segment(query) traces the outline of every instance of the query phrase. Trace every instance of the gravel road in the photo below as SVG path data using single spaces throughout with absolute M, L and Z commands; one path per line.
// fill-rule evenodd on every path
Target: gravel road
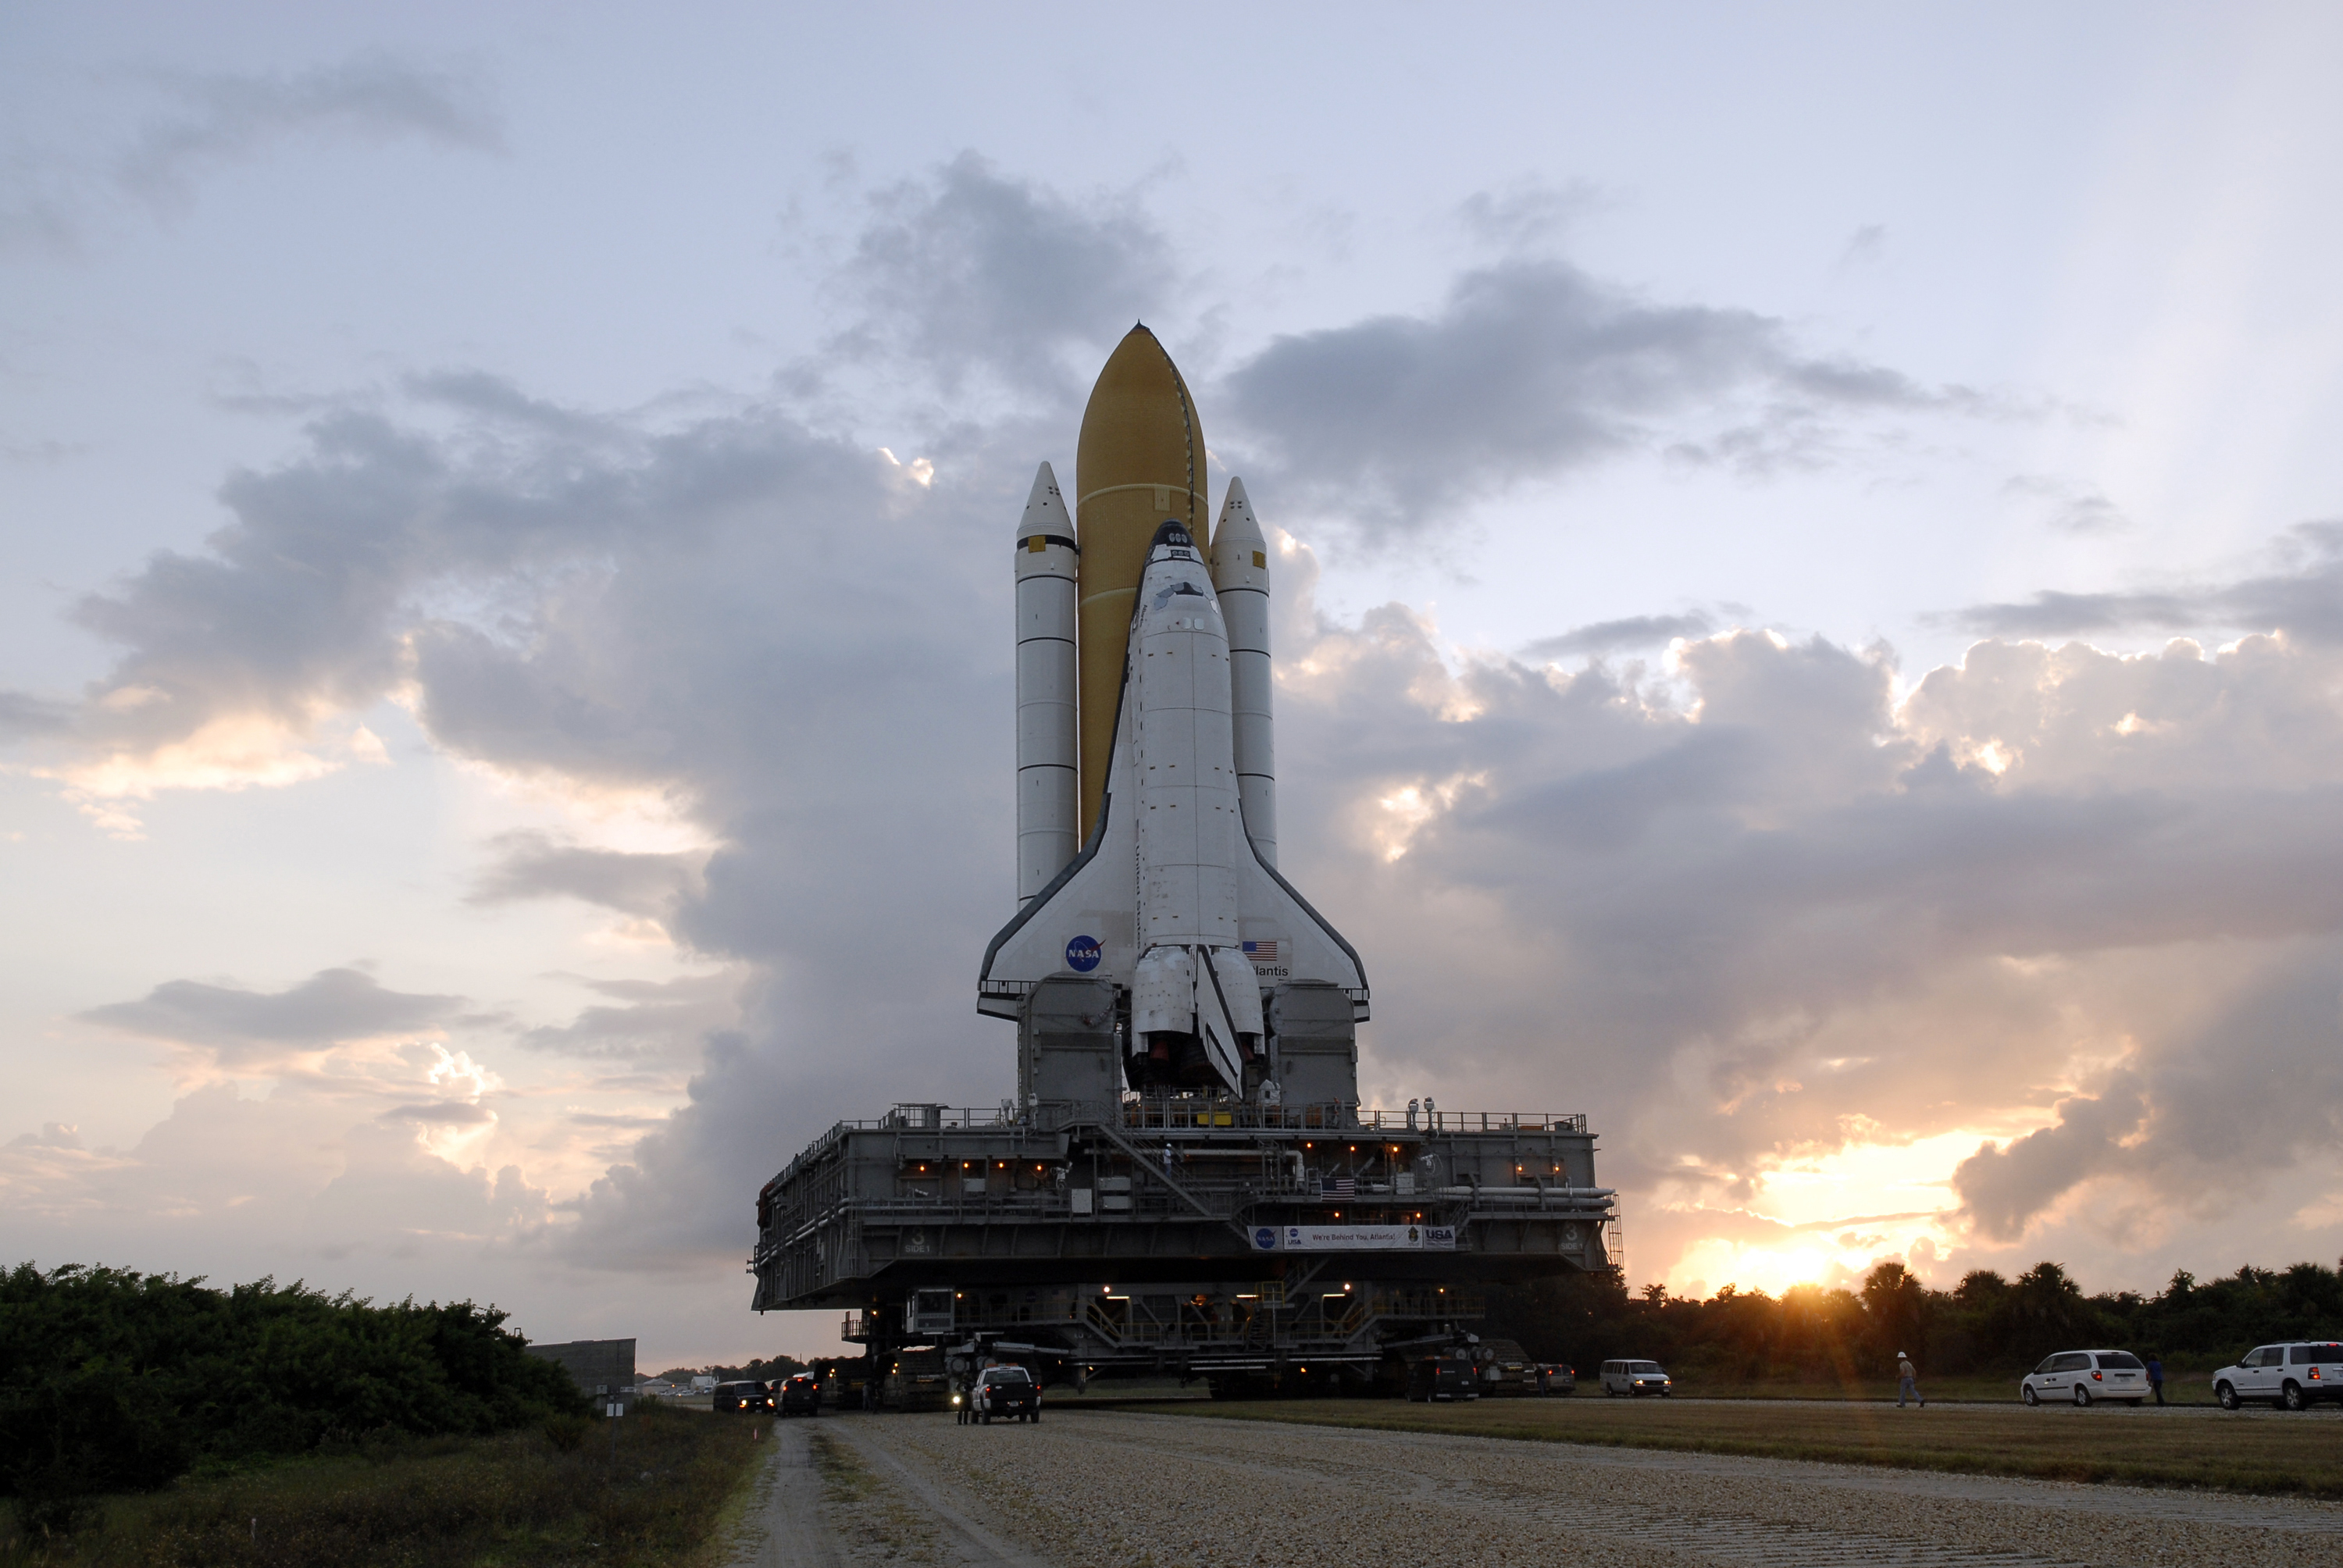
M 947 1417 L 848 1417 L 776 1424 L 775 1473 L 794 1466 L 794 1488 L 768 1483 L 771 1523 L 736 1561 L 763 1568 L 960 1568 L 1006 1563 L 1023 1568 L 1351 1568 L 1363 1561 L 1530 1567 L 1561 1558 L 1600 1564 L 2252 1564 L 2258 1568 L 2343 1562 L 2343 1505 L 1712 1455 L 1061 1409 L 1040 1425 L 954 1426 Z

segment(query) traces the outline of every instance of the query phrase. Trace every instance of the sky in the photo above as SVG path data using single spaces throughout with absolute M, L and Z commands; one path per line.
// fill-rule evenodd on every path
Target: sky
M 26 5 L 0 13 L 0 1256 L 499 1304 L 535 1339 L 634 1335 L 646 1366 L 836 1350 L 830 1316 L 748 1312 L 755 1190 L 824 1127 L 909 1100 L 987 1106 L 1013 1089 L 1011 1030 L 973 1011 L 976 963 L 1014 900 L 1010 540 L 1038 461 L 1068 472 L 1089 382 L 1134 319 L 1154 327 L 1193 387 L 1218 485 L 1239 474 L 1273 540 L 1282 864 L 1363 952 L 1376 993 L 1361 1068 L 1371 1102 L 1587 1113 L 1622 1204 L 1629 1279 L 1692 1294 L 1845 1282 L 1891 1258 L 1937 1285 L 2056 1258 L 2096 1291 L 2343 1253 L 2343 16 L 2320 5 L 1218 6 L 275 5 Z

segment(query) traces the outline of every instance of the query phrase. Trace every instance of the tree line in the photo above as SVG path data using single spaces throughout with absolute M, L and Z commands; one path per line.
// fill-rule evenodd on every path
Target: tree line
M 720 1382 L 751 1380 L 769 1383 L 778 1382 L 794 1373 L 809 1370 L 809 1363 L 784 1353 L 769 1358 L 755 1358 L 741 1365 L 712 1364 L 700 1367 L 677 1367 L 657 1374 L 662 1380 L 687 1386 L 695 1376 L 709 1376 Z
M 26 1262 L 0 1276 L 0 1487 L 25 1500 L 156 1488 L 205 1462 L 227 1462 L 298 1453 L 387 1431 L 416 1435 L 480 1434 L 586 1412 L 587 1402 L 563 1368 L 525 1353 L 526 1338 L 504 1327 L 506 1312 L 470 1302 L 384 1304 L 263 1280 L 221 1291 L 194 1279 L 75 1264 L 44 1271 Z
M 2248 1266 L 2205 1283 L 2180 1271 L 2152 1297 L 2130 1292 L 2087 1295 L 2061 1264 L 2046 1261 L 2011 1279 L 1988 1270 L 1971 1271 L 1951 1290 L 1930 1289 L 1897 1261 L 1875 1265 L 1856 1290 L 1799 1285 L 1775 1296 L 1726 1287 L 1704 1301 L 1672 1296 L 1661 1284 L 1631 1292 L 1619 1274 L 1579 1274 L 1493 1292 L 1485 1334 L 1516 1338 L 1532 1357 L 1589 1368 L 1609 1358 L 1654 1358 L 1674 1371 L 1716 1381 L 1850 1381 L 1891 1375 L 1897 1352 L 1908 1352 L 1931 1375 L 2019 1374 L 2056 1350 L 2109 1347 L 2217 1363 L 2257 1344 L 2288 1339 L 2343 1337 L 2343 1271 L 2307 1261 L 2278 1271 Z

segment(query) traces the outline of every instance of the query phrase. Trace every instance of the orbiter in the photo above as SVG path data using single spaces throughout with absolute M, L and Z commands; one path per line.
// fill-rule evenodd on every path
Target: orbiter
M 1140 325 L 1114 350 L 1093 389 L 1080 432 L 1071 521 L 1049 463 L 1041 463 L 1017 536 L 1019 911 L 988 946 L 980 980 L 980 1010 L 1014 1020 L 1021 997 L 1051 976 L 1108 980 L 1115 986 L 1126 1081 L 1131 1089 L 1219 1091 L 1254 1103 L 1276 1103 L 1281 1092 L 1264 1050 L 1264 993 L 1305 981 L 1347 991 L 1355 1021 L 1367 1018 L 1367 981 L 1356 950 L 1277 871 L 1268 548 L 1241 481 L 1232 478 L 1206 552 L 1202 520 L 1209 507 L 1206 449 L 1185 383 L 1153 334 Z

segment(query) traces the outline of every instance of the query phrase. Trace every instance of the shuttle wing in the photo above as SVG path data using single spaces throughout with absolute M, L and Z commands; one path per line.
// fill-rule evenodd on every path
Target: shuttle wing
M 980 976 L 980 1012 L 1015 1020 L 1020 998 L 1041 980 L 1064 974 L 1129 986 L 1136 963 L 1137 842 L 1130 811 L 1121 808 L 1128 774 L 1130 711 L 1119 704 L 1111 765 L 1097 825 L 1081 851 L 995 935 L 987 949 Z

